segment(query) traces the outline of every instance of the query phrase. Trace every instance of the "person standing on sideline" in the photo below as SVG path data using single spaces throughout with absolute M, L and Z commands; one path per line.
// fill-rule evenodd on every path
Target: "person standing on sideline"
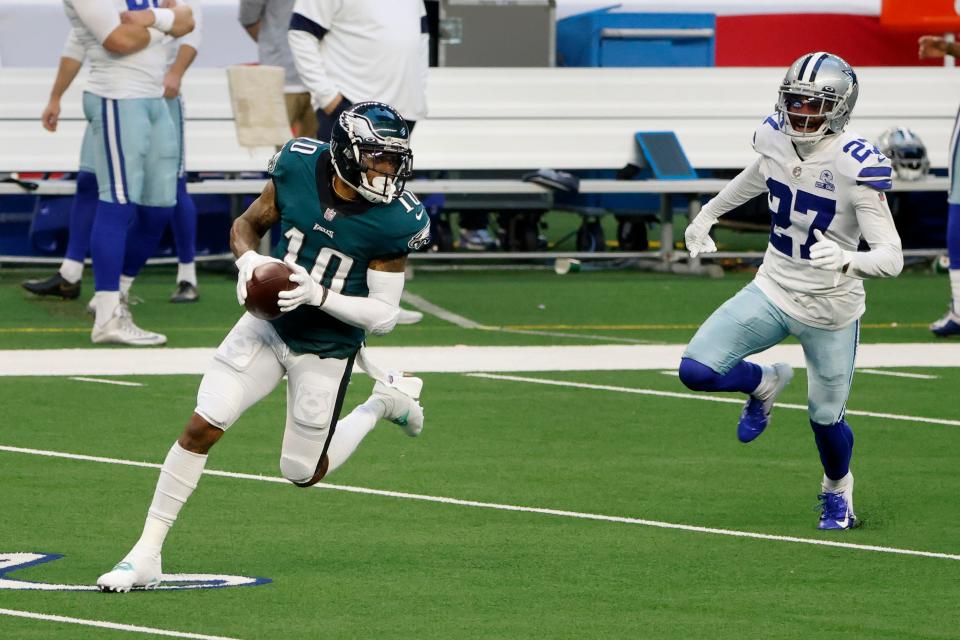
M 177 289 L 171 296 L 171 302 L 193 302 L 198 300 L 196 274 L 194 261 L 196 236 L 196 208 L 186 189 L 182 108 L 179 90 L 182 77 L 196 56 L 201 36 L 199 0 L 187 0 L 195 15 L 195 29 L 180 39 L 165 38 L 164 44 L 168 49 L 168 68 L 163 80 L 164 95 L 177 131 L 175 139 L 179 146 L 180 168 L 178 175 L 177 201 L 171 221 L 178 257 Z M 98 192 L 91 127 L 89 123 L 84 134 L 74 200 L 70 214 L 68 245 L 65 257 L 57 273 L 47 278 L 25 281 L 22 286 L 32 293 L 42 296 L 53 295 L 72 300 L 80 295 L 84 261 L 90 247 L 90 236 L 97 205 Z M 42 116 L 44 128 L 55 132 L 59 117 L 61 97 L 76 77 L 86 56 L 85 48 L 79 42 L 76 30 L 70 30 L 49 102 Z M 149 255 L 142 256 L 142 246 L 154 250 L 164 229 L 155 227 L 162 222 L 162 218 L 149 216 L 153 226 L 135 224 L 130 230 L 120 281 L 120 300 L 126 301 L 135 275 Z M 95 314 L 95 305 L 92 301 L 88 309 Z
M 259 64 L 283 67 L 285 74 L 284 97 L 288 118 L 294 136 L 314 136 L 318 125 L 315 112 L 311 104 L 310 94 L 300 79 L 292 55 L 287 37 L 287 29 L 290 23 L 295 0 L 240 0 L 239 21 L 250 36 L 258 45 Z
M 288 30 L 288 41 L 299 76 L 310 93 L 319 125 L 315 138 L 328 142 L 333 126 L 340 114 L 356 102 L 372 100 L 388 103 L 398 110 L 411 129 L 427 114 L 426 83 L 429 64 L 429 39 L 426 11 L 422 0 L 296 0 Z
M 91 233 L 91 249 L 95 279 L 95 319 L 90 339 L 95 343 L 115 343 L 144 346 L 165 344 L 166 336 L 141 329 L 134 324 L 128 307 L 120 302 L 120 276 L 125 267 L 128 229 L 134 220 L 145 229 L 162 228 L 170 219 L 176 199 L 177 153 L 173 123 L 163 97 L 166 52 L 162 44 L 165 34 L 180 38 L 194 29 L 194 20 L 190 6 L 128 10 L 125 0 L 64 0 L 65 11 L 90 59 L 91 71 L 83 102 L 85 115 L 92 128 L 99 199 Z M 150 256 L 156 244 L 143 254 Z
M 709 230 L 724 213 L 766 192 L 772 218 L 769 245 L 755 279 L 707 318 L 683 353 L 678 377 L 691 390 L 748 394 L 736 430 L 740 442 L 752 442 L 768 427 L 775 400 L 794 377 L 787 362 L 764 366 L 744 360 L 793 336 L 800 341 L 806 362 L 809 418 L 822 466 L 819 530 L 843 530 L 858 526 L 853 503 L 854 479 L 850 466 L 855 438 L 844 414 L 852 383 L 862 313 L 866 310 L 863 279 L 898 276 L 904 264 L 901 245 L 884 192 L 892 187 L 891 161 L 867 140 L 845 128 L 858 99 L 859 85 L 853 67 L 836 55 L 818 51 L 802 56 L 789 67 L 780 85 L 775 115 L 767 116 L 753 134 L 753 146 L 759 157 L 705 206 L 684 231 L 689 256 L 717 251 Z M 861 238 L 870 250 L 858 251 Z
M 960 147 L 960 111 L 958 111 L 951 138 L 948 170 L 950 178 L 948 201 L 947 245 L 949 260 L 949 274 L 951 294 L 951 301 L 945 314 L 929 326 L 934 335 L 942 337 L 960 335 Z M 960 57 L 960 43 L 948 42 L 941 36 L 926 35 L 919 38 L 919 59 L 942 58 L 946 55 Z
M 67 299 L 74 299 L 80 296 L 84 262 L 89 249 L 90 230 L 97 206 L 98 190 L 95 169 L 92 128 L 88 122 L 82 140 L 79 168 L 76 179 L 76 189 L 69 216 L 68 243 L 65 255 L 58 272 L 47 278 L 23 281 L 22 286 L 29 292 L 42 296 L 52 295 Z M 76 29 L 71 29 L 63 50 L 49 100 L 41 116 L 43 128 L 51 132 L 57 131 L 61 109 L 61 98 L 81 70 L 86 54 Z

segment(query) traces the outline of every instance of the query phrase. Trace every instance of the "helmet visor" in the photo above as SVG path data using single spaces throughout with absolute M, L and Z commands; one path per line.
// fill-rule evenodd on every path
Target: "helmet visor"
M 796 131 L 802 133 L 815 133 L 820 129 L 831 112 L 836 108 L 837 100 L 829 97 L 792 92 L 781 92 L 781 106 L 784 113 L 789 120 L 790 126 Z

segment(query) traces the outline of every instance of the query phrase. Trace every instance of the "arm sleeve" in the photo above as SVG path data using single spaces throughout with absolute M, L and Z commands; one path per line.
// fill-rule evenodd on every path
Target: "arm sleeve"
M 199 51 L 202 42 L 203 20 L 203 11 L 200 0 L 186 0 L 186 4 L 191 8 L 195 25 L 193 30 L 178 40 L 178 46 L 186 45 L 192 47 L 195 51 Z
M 245 27 L 255 24 L 262 19 L 265 11 L 266 0 L 240 0 L 238 18 L 241 25 Z
M 101 45 L 107 38 L 120 24 L 120 16 L 110 0 L 81 0 L 72 4 L 79 18 Z
M 845 274 L 860 279 L 876 277 L 895 277 L 901 272 L 903 265 L 901 242 L 884 194 L 868 186 L 856 186 L 854 194 L 854 205 L 859 226 L 863 237 L 871 249 L 865 252 L 854 252 Z
M 69 33 L 62 52 L 61 57 L 73 59 L 82 63 L 85 59 L 86 50 L 80 41 L 76 29 L 71 29 Z
M 757 158 L 754 162 L 734 178 L 713 198 L 704 206 L 697 218 L 704 216 L 713 223 L 721 216 L 738 206 L 763 193 L 767 190 L 766 184 L 760 169 L 761 158 Z
M 296 0 L 288 31 L 288 40 L 299 77 L 310 93 L 314 108 L 323 108 L 335 98 L 339 91 L 325 71 L 321 48 L 321 41 L 333 23 L 333 19 L 340 5 L 339 0 Z
M 368 296 L 348 296 L 328 290 L 326 298 L 321 308 L 334 317 L 348 324 L 362 328 L 366 331 L 375 335 L 384 335 L 390 332 L 396 325 L 399 312 L 399 304 L 403 289 L 405 276 L 403 272 L 384 272 L 367 269 Z

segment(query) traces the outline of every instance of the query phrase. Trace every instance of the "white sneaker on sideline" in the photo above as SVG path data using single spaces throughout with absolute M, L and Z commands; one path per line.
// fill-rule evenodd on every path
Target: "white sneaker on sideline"
M 415 324 L 419 322 L 423 319 L 423 313 L 417 311 L 400 308 L 397 323 L 403 325 Z
M 112 317 L 103 325 L 94 324 L 91 334 L 92 343 L 112 343 L 136 346 L 156 346 L 165 344 L 167 340 L 165 335 L 144 330 L 135 325 L 129 310 L 126 305 L 120 304 L 116 308 Z
M 405 433 L 411 437 L 416 437 L 422 430 L 424 422 L 424 414 L 422 406 L 418 402 L 423 386 L 423 380 L 417 377 L 403 376 L 398 373 L 390 372 L 386 382 L 377 381 L 374 387 L 372 396 L 382 401 L 385 407 L 384 418 L 402 427 Z
M 160 556 L 137 553 L 132 551 L 110 571 L 100 576 L 96 583 L 101 592 L 128 592 L 132 589 L 154 589 L 160 584 L 162 576 Z

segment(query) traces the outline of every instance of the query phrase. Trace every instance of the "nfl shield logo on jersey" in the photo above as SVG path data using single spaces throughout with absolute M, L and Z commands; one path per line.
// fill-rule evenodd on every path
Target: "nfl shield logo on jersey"
M 323 215 L 324 219 L 328 221 L 332 221 L 336 217 L 337 213 L 333 208 L 327 208 Z

